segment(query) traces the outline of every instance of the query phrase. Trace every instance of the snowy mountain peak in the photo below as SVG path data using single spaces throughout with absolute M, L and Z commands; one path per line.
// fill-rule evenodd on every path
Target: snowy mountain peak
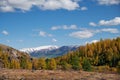
M 50 45 L 46 46 L 42 46 L 34 48 L 26 48 L 20 49 L 20 51 L 30 53 L 35 51 L 36 52 L 42 50 L 52 50 L 60 48 L 59 47 L 55 45 Z

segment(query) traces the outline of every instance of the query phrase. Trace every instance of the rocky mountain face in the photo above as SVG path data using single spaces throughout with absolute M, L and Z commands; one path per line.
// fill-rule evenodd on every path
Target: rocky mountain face
M 30 58 L 29 54 L 28 54 L 24 52 L 19 51 L 11 47 L 1 44 L 0 45 L 0 68 L 1 68 L 5 67 L 5 63 L 8 67 L 13 59 L 19 62 L 20 62 L 20 59 L 21 57 L 25 57 L 26 59 L 30 59 Z M 9 64 L 9 65 L 8 66 L 8 64 Z
M 3 54 L 8 54 L 8 56 L 13 58 L 17 58 L 21 56 L 26 56 L 30 57 L 27 53 L 23 52 L 20 51 L 8 46 L 1 44 L 0 45 L 0 53 Z
M 27 53 L 31 55 L 29 56 L 36 57 L 41 57 L 50 58 L 54 57 L 61 56 L 69 52 L 69 51 L 73 51 L 77 49 L 79 47 L 77 46 L 61 46 L 61 47 L 49 45 L 50 46 L 43 46 L 35 48 L 28 48 L 22 49 L 19 51 L 27 52 Z

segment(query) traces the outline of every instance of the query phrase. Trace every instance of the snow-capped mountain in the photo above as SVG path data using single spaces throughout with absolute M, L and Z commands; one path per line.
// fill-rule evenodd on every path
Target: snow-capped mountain
M 32 48 L 24 48 L 19 50 L 23 52 L 30 53 L 40 51 L 44 50 L 45 52 L 45 50 L 50 51 L 51 50 L 58 49 L 60 47 L 53 45 L 49 45 L 47 46 L 43 46 Z
M 49 58 L 54 57 L 61 56 L 69 52 L 69 51 L 73 51 L 77 49 L 79 47 L 77 46 L 63 46 L 59 47 L 54 45 L 51 45 L 47 46 L 42 46 L 34 48 L 27 48 L 21 49 L 19 50 L 25 52 L 29 54 L 33 57 L 44 57 Z

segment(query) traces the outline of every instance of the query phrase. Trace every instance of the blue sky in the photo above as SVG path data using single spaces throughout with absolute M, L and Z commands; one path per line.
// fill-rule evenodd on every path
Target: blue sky
M 46 45 L 56 45 L 60 46 L 67 45 L 83 45 L 87 43 L 88 42 L 94 42 L 101 39 L 112 38 L 120 37 L 120 0 L 19 0 L 21 1 L 15 0 L 0 0 L 0 43 L 11 46 L 17 49 L 25 48 L 30 47 L 36 47 Z

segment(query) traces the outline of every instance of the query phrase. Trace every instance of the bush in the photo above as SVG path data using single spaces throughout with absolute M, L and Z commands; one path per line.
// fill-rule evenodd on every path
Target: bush
M 48 65 L 47 65 L 49 70 L 54 70 L 58 67 L 57 66 L 56 62 L 54 58 L 53 58 L 48 61 Z
M 120 72 L 120 60 L 118 63 L 117 70 L 119 74 Z
M 71 69 L 71 65 L 69 64 L 65 61 L 64 61 L 62 62 L 61 63 L 62 69 L 65 70 L 70 70 Z
M 117 72 L 117 68 L 111 68 L 112 73 L 113 72 Z
M 81 66 L 80 68 L 80 60 L 78 56 L 74 56 L 74 58 L 73 56 L 71 61 L 72 69 L 76 70 L 80 70 Z
M 83 61 L 82 67 L 84 71 L 91 71 L 92 68 L 90 63 L 88 59 L 85 58 Z

